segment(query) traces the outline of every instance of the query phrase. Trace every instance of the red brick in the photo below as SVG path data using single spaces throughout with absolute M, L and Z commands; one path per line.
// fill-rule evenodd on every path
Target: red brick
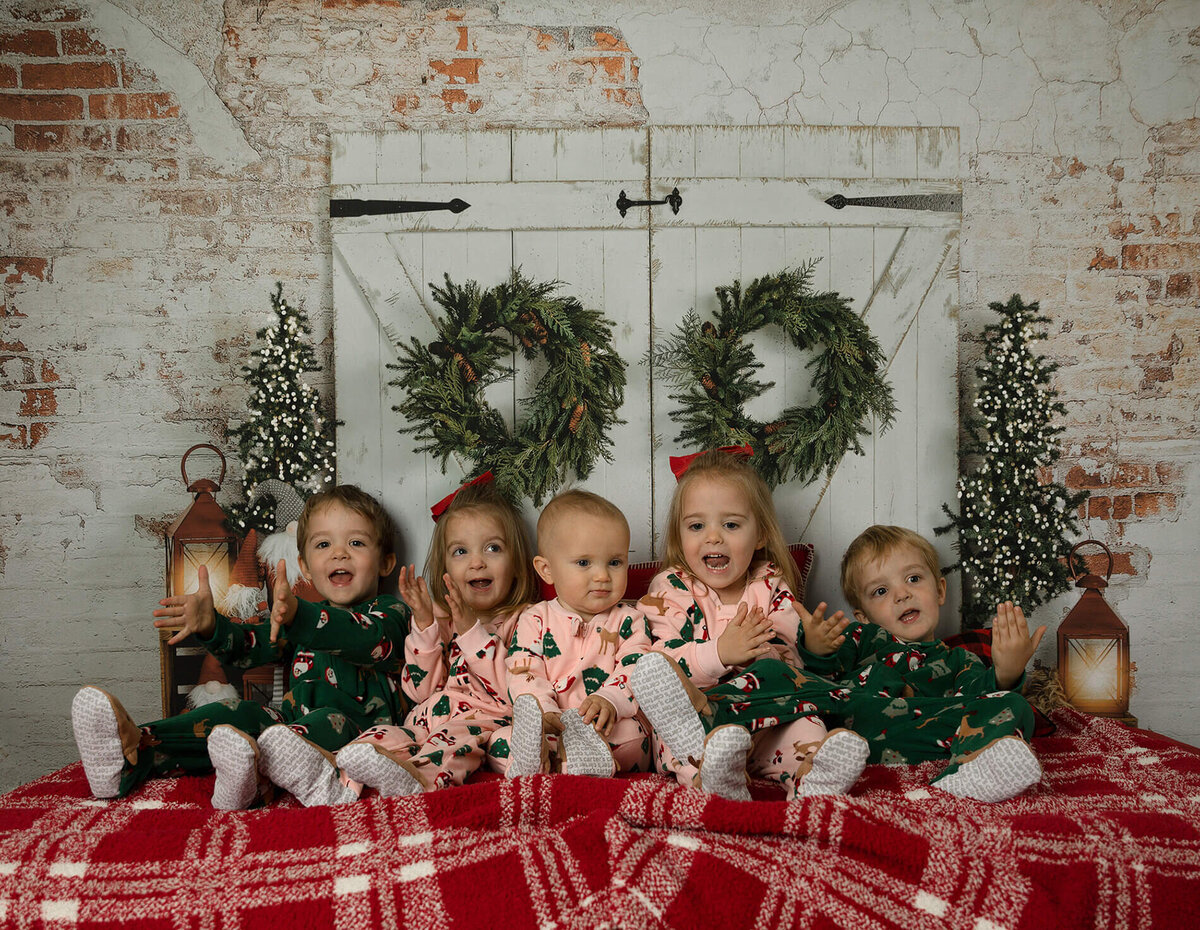
M 69 8 L 58 6 L 51 6 L 41 9 L 13 9 L 10 14 L 13 18 L 31 22 L 77 22 L 83 18 L 83 12 L 77 8 Z
M 1160 483 L 1167 483 L 1180 480 L 1182 476 L 1182 470 L 1179 466 L 1165 462 L 1161 462 L 1155 465 L 1155 476 Z
M 67 55 L 105 55 L 110 51 L 103 43 L 95 39 L 93 34 L 89 31 L 84 29 L 66 29 L 61 33 L 62 47 L 62 54 Z
M 33 448 L 37 446 L 42 439 L 48 434 L 51 424 L 36 422 L 30 425 L 29 434 L 29 448 Z
M 1145 485 L 1150 483 L 1151 475 L 1149 465 L 1137 463 L 1123 463 L 1116 466 L 1108 484 L 1111 487 L 1120 488 Z
M 1070 468 L 1064 480 L 1065 485 L 1073 489 L 1092 489 L 1101 488 L 1106 486 L 1099 474 L 1086 472 L 1081 466 L 1076 465 Z
M 3 64 L 0 64 L 0 87 L 13 88 L 17 87 L 18 83 L 17 74 L 15 67 Z
M 1200 268 L 1200 243 L 1181 243 L 1179 244 L 1156 244 L 1126 245 L 1122 247 L 1122 264 L 1124 268 L 1132 270 L 1179 269 L 1190 268 Z
M 1108 227 L 1111 237 L 1124 240 L 1128 235 L 1141 233 L 1143 230 L 1139 228 L 1131 221 L 1122 222 L 1121 220 L 1113 220 Z
M 1134 495 L 1134 511 L 1140 517 L 1157 515 L 1162 513 L 1175 511 L 1177 502 L 1175 494 L 1163 492 L 1141 492 Z
M 618 51 L 629 52 L 630 50 L 626 43 L 618 36 L 606 31 L 595 31 L 593 36 L 596 47 L 609 51 Z
M 48 121 L 80 119 L 83 115 L 83 98 L 72 95 L 59 95 L 9 94 L 0 94 L 0 119 L 23 121 Z
M 14 256 L 0 256 L 0 275 L 3 275 L 3 284 L 15 284 L 30 280 L 37 280 L 44 281 L 48 280 L 49 259 Z M 23 347 L 15 351 L 24 351 Z
M 35 57 L 56 57 L 58 53 L 58 47 L 57 38 L 54 32 L 49 30 L 27 30 L 19 33 L 0 34 L 0 54 L 11 54 Z
M 111 129 L 99 126 L 78 126 L 57 124 L 41 125 L 17 124 L 14 129 L 14 143 L 17 148 L 24 151 L 61 151 L 83 149 L 94 151 L 114 148 Z
M 52 365 L 47 361 L 43 359 L 41 367 L 40 380 L 44 383 L 51 383 L 59 381 L 60 379 Z
M 57 412 L 57 399 L 54 389 L 33 389 L 23 391 L 25 396 L 18 410 L 19 415 L 32 417 L 51 416 Z
M 71 62 L 73 63 L 28 64 L 21 66 L 22 86 L 28 89 L 54 89 L 115 87 L 119 84 L 117 68 L 111 62 Z
M 1112 497 L 1112 519 L 1119 521 L 1128 519 L 1133 514 L 1133 501 L 1132 496 L 1128 495 Z
M 1167 298 L 1186 298 L 1191 296 L 1192 290 L 1192 276 L 1187 273 L 1177 273 L 1169 275 L 1166 286 L 1166 294 Z
M 1107 521 L 1110 517 L 1112 500 L 1107 497 L 1099 497 L 1093 496 L 1088 499 L 1087 504 L 1087 516 L 1090 518 L 1098 518 Z
M 170 93 L 134 93 L 132 94 L 97 94 L 89 96 L 89 112 L 92 117 L 98 119 L 142 119 L 171 118 L 179 116 L 180 108 Z
M 27 448 L 28 438 L 28 430 L 26 425 L 16 424 L 0 423 L 0 444 L 10 448 L 21 449 Z
M 625 72 L 626 58 L 619 56 L 595 56 L 585 58 L 575 59 L 576 63 L 585 66 L 591 66 L 595 71 L 595 76 L 611 83 L 624 83 L 626 78 Z
M 1162 292 L 1162 279 L 1158 277 L 1147 278 L 1147 284 L 1146 297 L 1147 301 L 1156 301 L 1160 299 Z
M 456 27 L 460 36 L 455 51 L 468 51 L 468 28 L 464 26 Z
M 447 112 L 453 112 L 453 108 L 455 104 L 466 102 L 467 98 L 467 94 L 464 90 L 452 88 L 446 88 L 440 95 L 445 104 L 445 108 Z
M 430 66 L 433 71 L 446 76 L 451 84 L 474 84 L 479 82 L 479 69 L 483 59 L 477 58 L 455 58 L 448 62 L 437 60 L 430 60 Z
M 1088 266 L 1088 270 L 1106 270 L 1118 268 L 1118 262 L 1116 257 L 1107 255 L 1102 248 L 1095 248 L 1095 254 Z

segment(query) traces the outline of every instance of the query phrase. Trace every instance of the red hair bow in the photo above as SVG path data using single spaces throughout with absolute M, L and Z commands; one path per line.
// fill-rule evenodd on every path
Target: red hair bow
M 748 443 L 740 446 L 725 446 L 712 450 L 707 450 L 683 456 L 670 456 L 669 461 L 671 470 L 678 481 L 687 470 L 695 459 L 709 451 L 720 451 L 735 457 L 748 458 L 753 456 L 753 449 Z
M 451 503 L 459 492 L 465 488 L 468 487 L 490 483 L 495 479 L 493 473 L 489 470 L 476 478 L 466 483 L 439 501 L 431 507 L 432 520 L 436 523 L 449 507 Z

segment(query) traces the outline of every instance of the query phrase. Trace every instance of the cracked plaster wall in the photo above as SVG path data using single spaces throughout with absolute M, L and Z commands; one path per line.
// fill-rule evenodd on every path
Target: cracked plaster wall
M 221 444 L 245 397 L 238 372 L 269 309 L 267 295 L 276 277 L 312 314 L 323 357 L 329 359 L 332 309 L 325 200 L 329 130 L 447 127 L 780 123 L 955 126 L 960 128 L 964 203 L 961 273 L 960 369 L 968 399 L 975 333 L 988 319 L 987 303 L 1018 291 L 1054 318 L 1050 352 L 1069 413 L 1059 478 L 1093 490 L 1085 530 L 1112 546 L 1118 561 L 1109 597 L 1130 625 L 1139 680 L 1132 707 L 1144 726 L 1199 744 L 1200 646 L 1195 645 L 1197 446 L 1196 308 L 1200 276 L 1200 64 L 1200 30 L 1189 0 L 1107 0 L 744 3 L 684 2 L 363 3 L 334 0 L 208 0 L 183 6 L 163 0 L 44 3 L 0 2 L 0 530 L 0 790 L 74 759 L 67 718 L 70 696 L 83 680 L 116 689 L 138 719 L 158 715 L 158 666 L 148 614 L 162 587 L 161 529 L 186 504 L 177 459 L 195 441 Z M 1039 613 L 1052 627 L 1074 600 L 1066 598 Z

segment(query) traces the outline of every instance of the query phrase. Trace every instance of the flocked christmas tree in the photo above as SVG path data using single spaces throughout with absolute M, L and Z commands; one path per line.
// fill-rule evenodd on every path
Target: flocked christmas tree
M 958 530 L 958 564 L 963 574 L 963 617 L 966 628 L 980 628 L 993 616 L 996 604 L 1010 599 L 1028 611 L 1068 589 L 1070 574 L 1064 561 L 1071 547 L 1068 537 L 1078 533 L 1077 507 L 1088 497 L 1087 492 L 1072 492 L 1062 484 L 1044 480 L 1060 453 L 1056 438 L 1064 429 L 1053 421 L 1066 412 L 1049 383 L 1057 366 L 1034 352 L 1033 344 L 1046 338 L 1047 317 L 1038 314 L 1039 303 L 1024 304 L 1017 294 L 1006 303 L 989 304 L 1002 318 L 983 329 L 983 362 L 974 368 L 980 385 L 973 415 L 966 419 L 968 438 L 961 450 L 964 464 L 972 469 L 958 480 L 958 515 L 943 505 L 952 523 L 937 529 L 938 534 Z
M 249 418 L 229 432 L 237 441 L 244 470 L 243 487 L 247 493 L 266 479 L 277 479 L 294 486 L 304 498 L 332 481 L 334 474 L 334 423 L 322 414 L 319 392 L 301 379 L 305 373 L 320 371 L 310 337 L 312 332 L 305 312 L 282 297 L 282 284 L 278 282 L 271 298 L 276 318 L 273 324 L 256 332 L 262 344 L 255 352 L 252 365 L 243 366 L 243 373 L 251 391 L 248 403 Z M 242 534 L 251 528 L 268 533 L 275 532 L 273 501 L 262 496 L 250 506 L 241 503 L 228 508 L 230 524 Z

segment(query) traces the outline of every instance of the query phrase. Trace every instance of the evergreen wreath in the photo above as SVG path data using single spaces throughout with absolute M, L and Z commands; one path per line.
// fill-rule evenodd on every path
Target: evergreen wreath
M 409 346 L 399 345 L 400 361 L 388 367 L 401 373 L 389 384 L 404 391 L 404 401 L 392 407 L 411 423 L 399 432 L 416 434 L 418 452 L 429 452 L 440 460 L 443 474 L 450 455 L 472 462 L 469 479 L 491 469 L 499 491 L 515 501 L 528 496 L 537 504 L 561 486 L 570 471 L 586 479 L 599 457 L 611 462 L 609 429 L 623 421 L 616 416 L 624 400 L 626 366 L 611 346 L 612 323 L 573 297 L 555 295 L 559 282 L 533 282 L 514 268 L 508 281 L 485 291 L 472 281 L 460 286 L 445 276 L 445 288 L 432 287 L 433 298 L 446 312 L 436 322 L 439 339 L 426 345 L 414 337 Z M 533 396 L 519 400 L 523 413 L 511 434 L 501 414 L 487 403 L 483 395 L 488 386 L 513 377 L 513 367 L 501 363 L 517 347 L 529 360 L 541 355 L 547 367 Z
M 886 359 L 866 324 L 849 307 L 849 300 L 834 292 L 812 293 L 812 261 L 798 268 L 756 279 L 743 290 L 740 281 L 715 288 L 720 305 L 714 321 L 701 322 L 694 310 L 687 312 L 673 334 L 651 356 L 652 362 L 678 390 L 669 397 L 680 405 L 669 416 L 683 427 L 678 437 L 683 446 L 705 448 L 748 443 L 755 449 L 751 461 L 771 487 L 796 478 L 810 484 L 823 470 L 830 475 L 849 448 L 862 455 L 859 437 L 869 433 L 868 418 L 875 415 L 886 430 L 896 413 L 891 388 L 879 373 Z M 761 367 L 747 338 L 756 331 L 770 325 L 780 326 L 798 350 L 822 346 L 824 350 L 810 361 L 820 401 L 809 407 L 792 406 L 770 422 L 762 423 L 745 414 L 744 405 L 774 385 L 756 380 L 753 372 Z

